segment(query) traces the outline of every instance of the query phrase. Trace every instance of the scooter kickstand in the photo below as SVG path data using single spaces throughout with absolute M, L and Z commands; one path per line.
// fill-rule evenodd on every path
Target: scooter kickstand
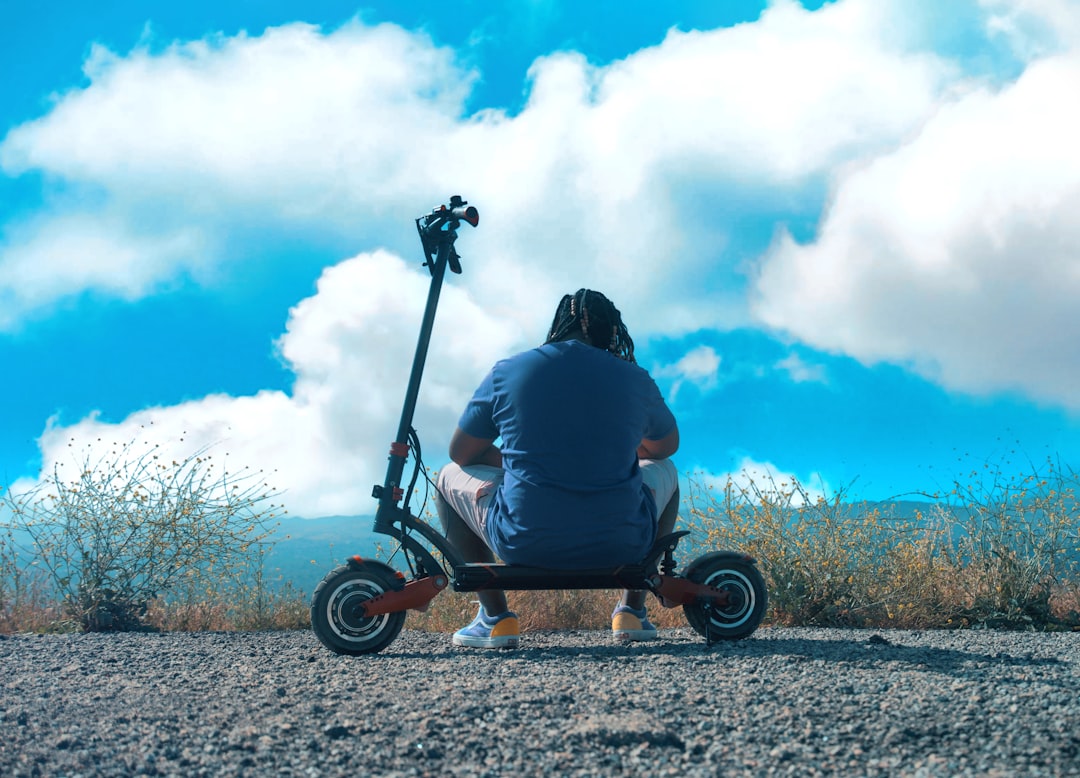
M 705 618 L 706 634 L 706 647 L 710 648 L 718 642 L 720 638 L 714 638 L 713 618 L 715 610 L 715 604 L 710 598 L 705 604 L 704 608 L 706 619 Z

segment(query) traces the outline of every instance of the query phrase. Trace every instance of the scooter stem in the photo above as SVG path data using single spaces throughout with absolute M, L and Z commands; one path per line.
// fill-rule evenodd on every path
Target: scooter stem
M 475 208 L 465 209 L 461 197 L 455 196 L 451 201 L 451 208 L 436 209 L 431 216 L 422 217 L 427 223 L 422 227 L 418 223 L 431 274 L 430 286 L 396 438 L 391 447 L 386 477 L 382 486 L 376 486 L 372 493 L 380 501 L 376 521 L 389 519 L 398 501 L 403 497 L 402 480 L 409 448 L 410 434 L 442 285 L 448 263 L 458 258 L 453 249 L 460 217 L 475 226 L 478 219 Z M 434 248 L 434 257 L 428 250 Z

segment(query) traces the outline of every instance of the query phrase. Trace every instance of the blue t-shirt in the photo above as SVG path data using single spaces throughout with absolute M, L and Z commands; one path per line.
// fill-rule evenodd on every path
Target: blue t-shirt
M 643 439 L 658 440 L 672 432 L 676 422 L 653 380 L 644 369 L 578 340 L 548 344 L 498 362 L 480 385 L 458 423 L 465 433 L 481 439 L 501 439 L 504 481 L 495 495 L 486 523 L 491 547 L 506 563 L 564 569 L 603 567 L 641 561 L 655 540 L 657 507 L 650 491 L 643 485 L 635 450 Z

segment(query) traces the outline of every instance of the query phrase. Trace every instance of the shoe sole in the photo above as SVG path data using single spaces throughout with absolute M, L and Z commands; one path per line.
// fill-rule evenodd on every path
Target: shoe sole
M 657 632 L 652 630 L 621 630 L 617 631 L 613 631 L 613 636 L 615 640 L 628 642 L 645 641 L 653 640 L 657 638 Z
M 452 642 L 454 646 L 493 649 L 513 649 L 519 646 L 519 636 L 507 636 L 492 638 L 488 638 L 461 636 L 455 635 Z

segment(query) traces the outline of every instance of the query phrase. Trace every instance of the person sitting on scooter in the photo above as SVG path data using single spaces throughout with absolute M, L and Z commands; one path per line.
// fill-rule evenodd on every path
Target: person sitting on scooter
M 436 506 L 447 537 L 469 562 L 493 562 L 496 554 L 504 563 L 564 570 L 609 567 L 642 561 L 658 537 L 673 531 L 679 503 L 677 470 L 668 458 L 679 448 L 678 424 L 649 373 L 635 363 L 633 342 L 615 306 L 600 292 L 582 289 L 561 299 L 544 345 L 498 362 L 479 386 L 462 415 L 449 445 L 450 463 L 440 471 Z M 480 608 L 474 621 L 453 635 L 454 645 L 489 648 L 517 647 L 520 627 L 501 590 L 478 591 Z M 655 639 L 657 629 L 647 620 L 644 591 L 624 591 L 612 617 L 613 635 L 622 641 Z

